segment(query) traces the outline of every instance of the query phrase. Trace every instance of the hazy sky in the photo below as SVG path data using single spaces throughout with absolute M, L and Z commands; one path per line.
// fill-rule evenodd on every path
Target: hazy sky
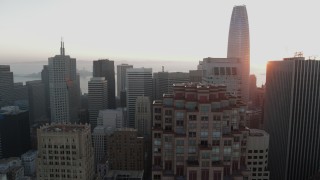
M 80 60 L 91 60 L 99 58 L 109 58 L 117 60 L 140 60 L 157 61 L 161 60 L 188 61 L 198 61 L 205 57 L 226 57 L 229 26 L 231 14 L 233 6 L 246 4 L 249 18 L 251 48 L 251 72 L 263 74 L 268 60 L 291 56 L 297 51 L 303 51 L 306 57 L 319 55 L 320 28 L 319 21 L 319 0 L 300 1 L 296 0 L 248 0 L 244 1 L 226 0 L 193 1 L 183 0 L 163 0 L 159 1 L 141 0 L 88 1 L 70 0 L 0 0 L 0 64 L 15 61 L 46 61 L 47 58 L 59 53 L 60 37 L 63 36 L 65 41 L 66 53 Z

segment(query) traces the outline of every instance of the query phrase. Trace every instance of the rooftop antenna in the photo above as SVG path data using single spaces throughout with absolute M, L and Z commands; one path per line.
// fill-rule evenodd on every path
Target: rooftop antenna
M 301 51 L 299 52 L 295 52 L 294 58 L 295 57 L 303 57 L 303 52 Z
M 64 43 L 63 38 L 62 36 L 61 38 L 61 44 L 60 51 L 60 55 L 65 55 Z

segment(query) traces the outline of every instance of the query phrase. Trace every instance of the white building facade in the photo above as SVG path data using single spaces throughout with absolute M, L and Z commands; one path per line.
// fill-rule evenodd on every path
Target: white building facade
M 64 54 L 65 52 L 64 45 L 61 41 L 60 55 L 57 55 L 48 59 L 49 79 L 50 102 L 51 112 L 51 122 L 56 122 L 58 123 L 75 121 L 74 117 L 75 118 L 78 112 L 75 112 L 77 108 L 75 104 L 72 104 L 76 98 L 75 96 L 78 92 L 77 91 L 79 86 L 78 83 L 76 69 L 76 59 Z
M 99 114 L 99 111 L 107 108 L 108 104 L 108 95 L 107 82 L 104 77 L 93 77 L 88 83 L 88 101 L 89 121 L 91 125 L 92 129 L 94 129 L 97 125 L 97 118 Z
M 152 69 L 150 68 L 133 68 L 131 69 L 127 69 L 126 75 L 127 93 L 127 109 L 128 114 L 127 119 L 128 121 L 127 126 L 133 128 L 134 128 L 135 124 L 135 108 L 136 98 L 139 96 L 144 96 L 149 97 L 150 101 L 152 101 Z
M 117 96 L 120 97 L 120 93 L 121 91 L 126 89 L 126 73 L 127 69 L 132 68 L 133 68 L 133 65 L 125 64 L 119 64 L 121 65 L 117 65 Z

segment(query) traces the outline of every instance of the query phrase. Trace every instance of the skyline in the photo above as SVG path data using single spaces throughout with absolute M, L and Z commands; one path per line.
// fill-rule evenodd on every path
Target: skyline
M 89 3 L 80 1 L 57 1 L 53 2 L 31 1 L 26 2 L 20 1 L 9 1 L 3 0 L 0 7 L 0 16 L 2 33 L 0 35 L 0 63 L 47 61 L 52 56 L 59 53 L 60 38 L 64 37 L 66 44 L 66 54 L 70 55 L 80 61 L 92 61 L 96 59 L 109 58 L 116 61 L 123 61 L 133 64 L 138 61 L 159 62 L 175 61 L 192 63 L 196 64 L 205 57 L 226 57 L 230 19 L 233 6 L 245 4 L 247 8 L 249 19 L 251 54 L 251 69 L 250 74 L 254 73 L 259 80 L 265 73 L 267 60 L 276 60 L 292 56 L 297 51 L 303 51 L 306 57 L 319 55 L 316 44 L 320 37 L 316 33 L 320 32 L 320 27 L 315 26 L 306 20 L 316 17 L 317 1 L 311 1 L 307 3 L 292 2 L 286 1 L 282 2 L 272 1 L 265 2 L 245 1 L 233 1 L 215 3 L 207 1 L 201 3 L 180 1 L 170 2 L 151 2 L 145 1 L 125 2 L 127 6 L 124 6 L 122 2 L 100 2 Z

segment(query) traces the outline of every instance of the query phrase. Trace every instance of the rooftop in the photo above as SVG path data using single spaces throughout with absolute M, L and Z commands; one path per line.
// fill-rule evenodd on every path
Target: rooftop
M 256 137 L 269 136 L 269 135 L 266 131 L 258 129 L 249 129 L 249 136 Z
M 107 178 L 112 178 L 112 177 L 117 179 L 120 178 L 118 179 L 122 178 L 120 179 L 124 178 L 126 179 L 133 178 L 143 178 L 143 173 L 144 173 L 143 169 L 142 171 L 132 171 L 116 170 L 110 170 L 107 175 Z
M 86 124 L 47 124 L 45 125 L 40 127 L 40 131 L 41 130 L 44 132 L 80 132 L 90 130 L 90 125 Z
M 30 150 L 26 152 L 27 153 L 22 154 L 21 158 L 27 157 L 36 156 L 38 151 L 36 150 Z
M 20 110 L 18 106 L 4 106 L 6 107 L 2 107 L 0 110 L 0 115 L 16 115 L 22 112 L 26 112 L 22 110 Z

